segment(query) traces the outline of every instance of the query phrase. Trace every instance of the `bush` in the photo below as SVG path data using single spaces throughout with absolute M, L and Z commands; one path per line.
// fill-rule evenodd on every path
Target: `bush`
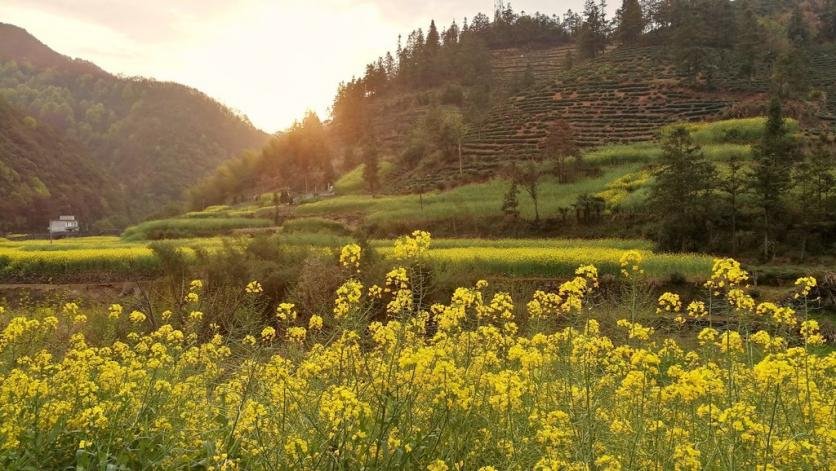
M 285 233 L 319 233 L 332 234 L 340 236 L 350 235 L 351 231 L 340 222 L 320 217 L 304 217 L 289 220 L 282 224 L 282 231 Z
M 447 105 L 453 105 L 462 106 L 464 99 L 464 90 L 460 85 L 456 84 L 448 84 L 441 93 L 440 98 L 441 103 Z
M 201 237 L 216 235 L 230 234 L 235 229 L 266 227 L 272 225 L 272 220 L 264 219 L 233 217 L 227 218 L 174 218 L 148 221 L 128 228 L 123 232 L 122 237 L 126 241 L 172 239 L 180 238 Z

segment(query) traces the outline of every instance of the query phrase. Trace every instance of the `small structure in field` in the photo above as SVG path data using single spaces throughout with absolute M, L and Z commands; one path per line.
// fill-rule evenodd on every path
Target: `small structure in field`
M 50 236 L 57 235 L 68 235 L 78 233 L 79 229 L 79 224 L 74 215 L 62 215 L 56 220 L 51 220 L 49 224 L 49 230 Z

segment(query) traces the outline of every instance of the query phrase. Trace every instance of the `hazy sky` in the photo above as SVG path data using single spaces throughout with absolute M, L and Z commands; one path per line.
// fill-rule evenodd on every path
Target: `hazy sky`
M 179 82 L 195 87 L 250 117 L 255 125 L 269 132 L 284 129 L 309 108 L 325 117 L 338 83 L 363 72 L 365 64 L 395 47 L 398 33 L 406 35 L 411 29 L 427 26 L 432 17 L 440 25 L 494 9 L 491 0 L 90 0 L 1 0 L 0 21 L 20 25 L 59 53 L 89 60 L 115 74 L 138 75 Z M 520 0 L 512 2 L 514 10 L 562 14 L 567 9 L 580 10 L 583 0 Z

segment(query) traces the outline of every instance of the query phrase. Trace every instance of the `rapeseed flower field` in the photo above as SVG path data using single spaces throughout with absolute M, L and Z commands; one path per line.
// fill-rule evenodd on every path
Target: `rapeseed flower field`
M 58 310 L 0 311 L 0 467 L 6 469 L 79 467 L 109 469 L 360 469 L 494 470 L 503 469 L 576 470 L 661 469 L 834 469 L 836 354 L 821 348 L 826 341 L 806 309 L 816 294 L 816 279 L 807 276 L 796 281 L 792 305 L 753 300 L 748 288 L 749 276 L 734 259 L 715 259 L 702 298 L 689 300 L 668 292 L 658 298 L 655 326 L 642 325 L 633 306 L 626 317 L 611 324 L 596 318 L 591 303 L 599 283 L 599 269 L 586 263 L 553 290 L 537 291 L 529 300 L 517 300 L 482 281 L 455 290 L 446 303 L 426 305 L 422 297 L 422 267 L 430 253 L 430 234 L 419 231 L 397 240 L 392 250 L 393 267 L 377 285 L 362 282 L 362 248 L 356 244 L 344 247 L 334 268 L 345 275 L 330 312 L 300 312 L 292 303 L 278 303 L 268 321 L 245 332 L 203 316 L 203 281 L 190 282 L 181 310 L 158 313 L 131 311 L 114 304 L 100 314 L 70 303 Z M 629 286 L 643 282 L 648 253 L 630 249 L 619 256 L 618 270 Z M 245 303 L 259 304 L 263 289 L 258 280 L 240 280 Z

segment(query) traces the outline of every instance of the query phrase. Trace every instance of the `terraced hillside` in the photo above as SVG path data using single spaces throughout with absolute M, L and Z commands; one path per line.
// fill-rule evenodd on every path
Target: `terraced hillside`
M 825 92 L 826 106 L 825 110 L 817 116 L 822 120 L 828 122 L 832 126 L 836 125 L 836 48 L 823 46 L 817 49 L 815 54 L 811 60 L 813 69 L 815 72 L 811 79 L 814 85 Z
M 495 63 L 499 74 L 522 70 L 530 64 L 536 77 L 545 78 L 552 74 L 553 80 L 539 83 L 495 107 L 482 127 L 470 130 L 463 148 L 465 179 L 478 180 L 491 176 L 510 159 L 523 159 L 538 153 L 550 124 L 557 119 L 566 120 L 574 130 L 579 144 L 585 147 L 652 140 L 657 129 L 674 122 L 718 120 L 729 115 L 735 104 L 762 96 L 767 86 L 763 80 L 753 81 L 721 77 L 710 85 L 693 86 L 675 69 L 671 55 L 660 47 L 614 49 L 598 58 L 578 65 L 571 70 L 559 70 L 567 47 L 533 52 L 529 63 L 519 56 L 498 54 Z M 813 71 L 811 83 L 826 92 L 827 108 L 819 117 L 823 119 L 836 122 L 836 49 L 832 46 L 818 48 L 811 59 Z M 457 161 L 435 168 L 432 174 L 417 171 L 401 176 L 402 187 L 406 189 L 444 185 L 447 178 L 460 180 Z
M 568 53 L 576 54 L 574 43 L 562 46 L 540 49 L 523 49 L 515 48 L 492 50 L 491 55 L 493 72 L 498 83 L 507 84 L 523 75 L 529 69 L 537 81 L 553 80 L 564 64 Z

